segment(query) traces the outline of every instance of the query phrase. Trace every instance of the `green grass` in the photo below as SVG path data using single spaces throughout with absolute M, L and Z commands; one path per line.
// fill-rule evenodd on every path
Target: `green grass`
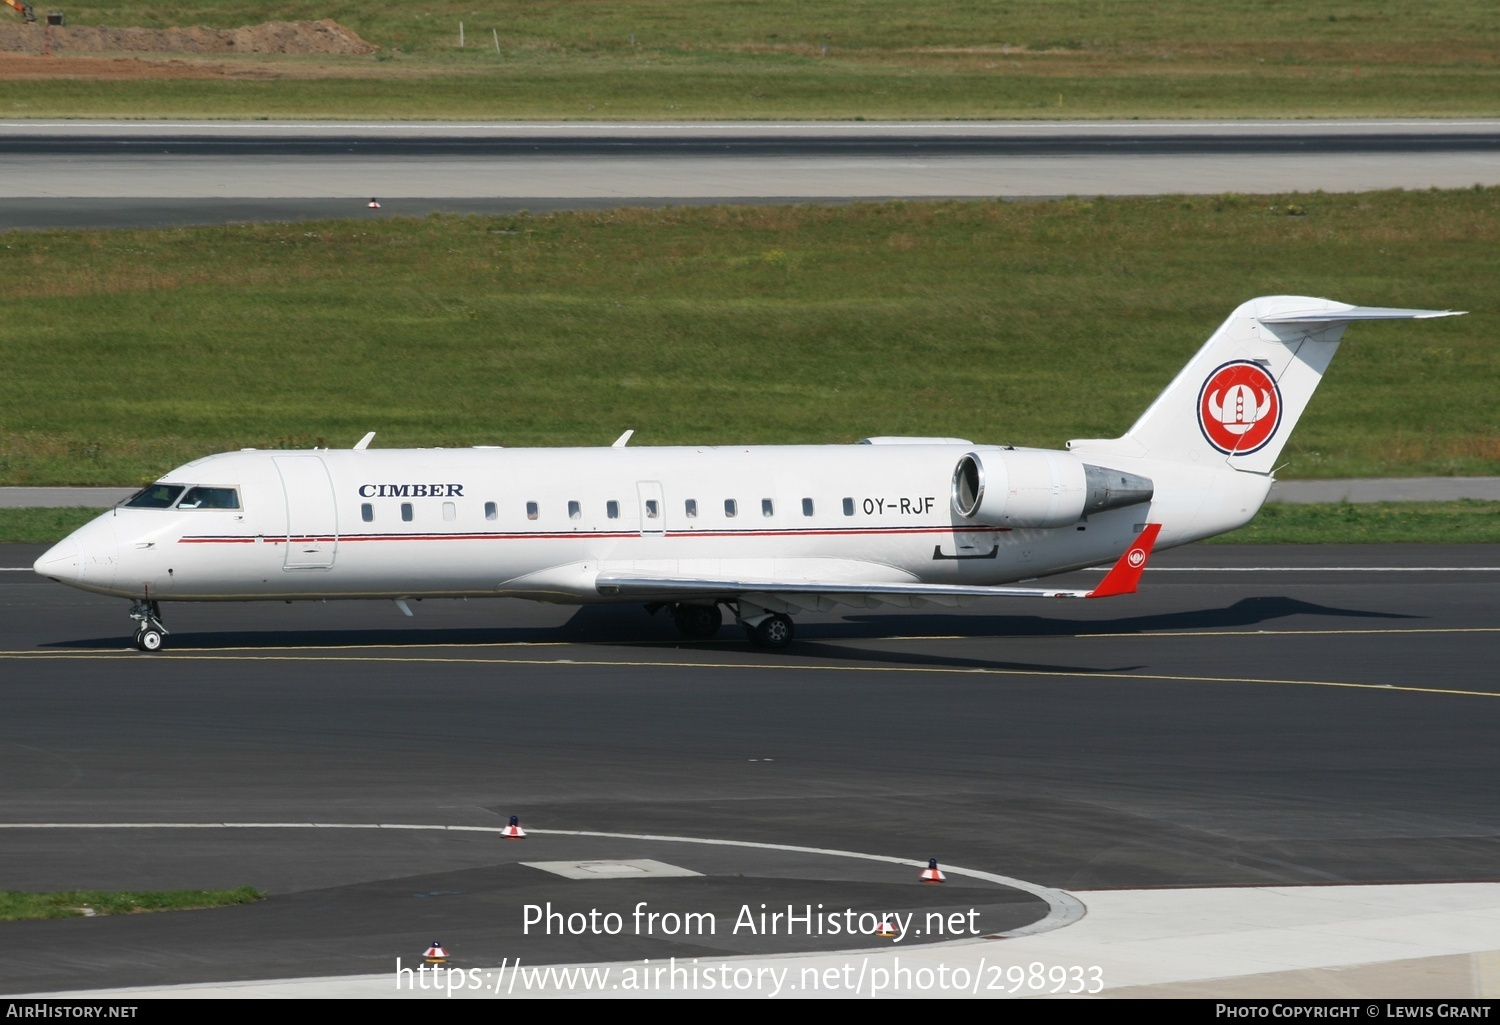
M 628 49 L 633 34 L 637 49 L 672 48 L 767 51 L 820 49 L 826 41 L 835 52 L 900 52 L 916 48 L 963 49 L 991 46 L 1074 52 L 1146 52 L 1160 61 L 1201 46 L 1226 56 L 1247 48 L 1311 60 L 1332 51 L 1411 52 L 1434 46 L 1452 46 L 1454 54 L 1469 54 L 1500 33 L 1500 12 L 1486 0 L 1432 0 L 1419 6 L 1395 0 L 1352 0 L 1311 5 L 1293 0 L 1044 0 L 931 0 L 916 8 L 904 0 L 861 0 L 857 3 L 809 5 L 795 0 L 492 0 L 426 0 L 400 5 L 362 0 L 180 0 L 168 6 L 138 0 L 93 0 L 67 4 L 69 24 L 232 27 L 270 21 L 333 18 L 376 44 L 409 52 L 458 51 L 458 22 L 465 22 L 469 48 L 480 52 L 490 45 L 491 29 L 499 31 L 503 46 L 588 54 Z
M 0 543 L 26 543 L 31 544 L 54 543 L 98 516 L 104 510 L 93 508 L 0 508 Z
M 1500 353 L 1493 284 L 1500 274 L 1500 189 L 1338 195 L 1070 200 L 1035 203 L 955 202 L 624 210 L 499 218 L 449 217 L 169 230 L 0 233 L 0 484 L 136 484 L 201 454 L 229 449 L 350 445 L 373 429 L 377 447 L 606 444 L 631 427 L 637 444 L 846 442 L 874 434 L 940 435 L 1055 448 L 1068 438 L 1112 436 L 1124 431 L 1236 305 L 1257 294 L 1313 294 L 1364 304 L 1474 310 L 1468 317 L 1416 323 L 1356 325 L 1285 452 L 1283 477 L 1500 473 Z
M 1290 0 L 1020 0 L 934 0 L 915 9 L 905 0 L 811 5 L 790 0 L 507 0 L 480 5 L 461 0 L 433 0 L 415 5 L 192 0 L 170 5 L 108 1 L 66 8 L 72 25 L 248 25 L 270 20 L 335 18 L 382 49 L 363 57 L 210 58 L 241 69 L 246 78 L 219 80 L 29 79 L 0 103 L 8 116 L 451 118 L 840 118 L 1477 116 L 1500 114 L 1500 7 L 1487 0 L 1434 0 L 1420 5 L 1383 0 L 1308 5 Z M 461 20 L 468 46 L 457 46 Z
M 1446 502 L 1399 502 L 1364 504 L 1267 504 L 1249 526 L 1208 541 L 1215 544 L 1301 544 L 1398 542 L 1451 543 L 1500 543 L 1500 502 L 1464 501 Z M 0 508 L 0 543 L 53 543 L 99 515 L 100 509 L 18 509 Z
M 27 81 L 25 92 L 0 105 L 0 114 L 32 118 L 130 118 L 508 120 L 772 120 L 1035 119 L 1491 117 L 1500 115 L 1500 69 L 1397 69 L 1359 76 L 1346 69 L 1214 69 L 1192 76 L 1153 73 L 1151 69 L 998 76 L 960 67 L 913 70 L 804 58 L 745 61 L 661 60 L 642 66 L 555 67 L 540 59 L 498 67 L 485 74 L 453 73 L 415 79 L 333 77 L 261 80 L 127 80 L 74 78 Z
M 1301 544 L 1418 542 L 1427 543 L 1500 543 L 1500 502 L 1464 500 L 1448 502 L 1410 502 L 1315 504 L 1272 503 L 1265 506 L 1250 524 L 1232 533 L 1207 541 L 1213 544 Z
M 262 899 L 265 895 L 249 886 L 230 890 L 199 890 L 155 892 L 74 891 L 45 893 L 32 893 L 16 891 L 0 891 L 0 921 L 11 921 L 84 917 L 90 912 L 97 915 L 108 915 L 213 908 L 250 903 Z

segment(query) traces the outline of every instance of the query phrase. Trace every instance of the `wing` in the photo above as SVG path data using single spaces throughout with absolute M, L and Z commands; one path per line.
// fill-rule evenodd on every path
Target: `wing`
M 1149 523 L 1096 588 L 1089 590 L 910 583 L 877 583 L 864 581 L 739 579 L 731 578 L 714 579 L 648 574 L 632 571 L 601 571 L 596 578 L 597 592 L 603 596 L 669 601 L 748 599 L 767 608 L 781 606 L 827 611 L 838 604 L 868 607 L 879 604 L 909 605 L 916 601 L 955 606 L 976 597 L 1052 598 L 1099 598 L 1134 593 L 1162 525 Z

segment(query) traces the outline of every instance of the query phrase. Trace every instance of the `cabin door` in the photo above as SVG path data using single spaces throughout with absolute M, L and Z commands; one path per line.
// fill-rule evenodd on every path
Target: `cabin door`
M 640 503 L 640 531 L 643 537 L 662 537 L 665 532 L 665 511 L 661 484 L 657 482 L 638 482 L 638 492 Z
M 329 474 L 322 458 L 314 455 L 274 456 L 274 462 L 281 477 L 285 493 L 288 529 L 284 566 L 286 570 L 327 569 L 332 567 L 338 547 L 338 527 L 334 491 Z

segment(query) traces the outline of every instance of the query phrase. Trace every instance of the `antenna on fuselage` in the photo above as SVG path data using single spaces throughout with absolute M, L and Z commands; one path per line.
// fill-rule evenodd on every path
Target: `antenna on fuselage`
M 353 450 L 366 450 L 376 435 L 376 431 L 371 431 L 364 435 L 360 441 L 353 446 Z
M 625 431 L 619 438 L 615 440 L 611 447 L 622 448 L 626 446 L 635 431 L 631 429 Z

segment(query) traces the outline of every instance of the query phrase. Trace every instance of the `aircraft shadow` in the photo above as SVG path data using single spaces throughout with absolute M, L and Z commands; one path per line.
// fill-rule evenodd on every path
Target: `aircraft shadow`
M 917 637 L 924 635 L 978 637 L 1000 636 L 1033 637 L 1218 630 L 1257 625 L 1295 616 L 1311 616 L 1362 619 L 1421 619 L 1419 615 L 1331 607 L 1287 597 L 1248 597 L 1226 607 L 1095 620 L 1009 615 L 956 615 L 930 612 L 880 615 L 850 614 L 843 624 L 820 624 L 819 633 L 823 636 L 868 636 L 871 629 L 883 635 L 895 633 Z
M 919 641 L 924 637 L 1030 638 L 1234 629 L 1297 616 L 1384 620 L 1422 618 L 1413 615 L 1331 607 L 1287 598 L 1251 597 L 1222 608 L 1096 620 L 1078 620 L 1037 616 L 918 613 L 853 614 L 843 619 L 801 625 L 802 635 L 787 654 L 818 659 L 1019 671 L 1086 673 L 1119 673 L 1139 666 L 1109 668 L 1014 662 L 932 653 L 899 652 L 847 643 L 897 636 Z M 638 606 L 582 606 L 561 626 L 526 626 L 287 630 L 283 629 L 183 631 L 170 636 L 168 648 L 223 649 L 422 647 L 460 648 L 465 646 L 575 644 L 594 646 L 629 643 L 646 649 L 691 647 L 706 650 L 756 650 L 729 622 L 713 642 L 701 642 L 682 639 L 666 615 L 648 616 Z M 127 633 L 112 636 L 55 642 L 39 646 L 44 650 L 118 650 L 130 647 Z

